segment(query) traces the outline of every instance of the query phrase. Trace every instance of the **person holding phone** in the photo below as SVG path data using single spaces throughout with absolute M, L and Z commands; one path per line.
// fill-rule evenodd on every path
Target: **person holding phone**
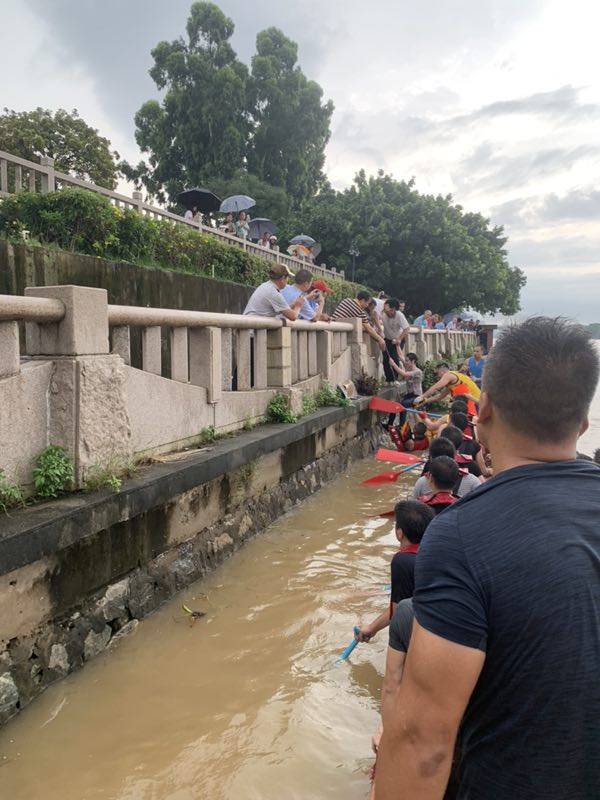
M 304 302 L 301 307 L 299 312 L 298 319 L 309 321 L 319 321 L 323 312 L 324 302 L 324 296 L 319 289 L 311 288 L 313 275 L 309 270 L 301 269 L 294 276 L 293 283 L 287 285 L 281 292 L 284 298 L 290 305 L 301 296 L 304 297 Z

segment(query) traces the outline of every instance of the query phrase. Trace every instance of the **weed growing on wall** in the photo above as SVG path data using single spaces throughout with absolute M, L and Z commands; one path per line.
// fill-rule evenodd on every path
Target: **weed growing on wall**
M 315 412 L 319 407 L 317 402 L 315 398 L 307 393 L 303 395 L 302 404 L 302 416 L 306 416 L 311 414 Z
M 3 470 L 0 468 L 0 511 L 7 513 L 9 509 L 19 506 L 25 506 L 25 501 L 23 493 L 20 487 L 9 480 Z
M 267 422 L 274 423 L 295 423 L 297 419 L 296 415 L 291 411 L 289 399 L 285 394 L 279 393 L 274 396 L 270 401 L 267 407 L 266 416 Z
M 38 456 L 33 473 L 34 484 L 37 496 L 43 499 L 56 498 L 60 494 L 71 489 L 74 479 L 73 463 L 63 448 L 56 445 L 50 445 Z
M 325 382 L 316 394 L 314 399 L 319 407 L 338 406 L 343 407 L 347 407 L 351 405 L 351 401 L 342 395 L 336 388 L 332 387 L 329 383 Z
M 120 491 L 123 479 L 133 477 L 137 470 L 137 466 L 136 461 L 132 458 L 115 457 L 109 460 L 104 466 L 96 465 L 92 466 L 86 473 L 84 487 L 86 491 L 95 491 L 101 488 L 109 488 L 116 492 Z

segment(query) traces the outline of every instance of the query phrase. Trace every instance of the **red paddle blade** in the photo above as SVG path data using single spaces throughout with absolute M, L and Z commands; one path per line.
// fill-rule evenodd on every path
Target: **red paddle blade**
M 384 472 L 363 481 L 361 485 L 378 485 L 395 483 L 402 472 L 389 471 L 388 472 Z
M 396 511 L 392 510 L 390 511 L 384 512 L 378 515 L 377 516 L 381 518 L 394 518 L 395 516 L 395 512 Z
M 404 406 L 397 402 L 378 397 L 373 397 L 369 404 L 369 408 L 376 411 L 388 413 L 400 413 L 405 410 Z
M 376 452 L 376 459 L 380 461 L 387 461 L 407 465 L 420 463 L 424 463 L 422 459 L 409 453 L 392 450 L 381 448 Z

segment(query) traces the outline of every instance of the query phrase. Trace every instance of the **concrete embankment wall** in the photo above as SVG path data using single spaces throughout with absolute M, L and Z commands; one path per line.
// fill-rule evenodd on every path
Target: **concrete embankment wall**
M 74 494 L 54 502 L 14 512 L 0 520 L 0 724 L 9 719 L 55 681 L 77 669 L 132 629 L 161 603 L 214 568 L 248 539 L 344 470 L 351 460 L 368 455 L 378 443 L 379 431 L 375 414 L 367 409 L 368 399 L 363 397 L 351 408 L 323 409 L 293 425 L 264 426 L 170 461 L 145 467 L 117 493 Z
M 39 286 L 76 285 L 107 289 L 110 304 L 194 310 L 226 313 L 242 313 L 248 299 L 252 292 L 252 287 L 217 280 L 202 276 L 167 271 L 161 269 L 140 267 L 124 262 L 116 262 L 56 249 L 16 245 L 0 238 L 0 294 L 22 295 L 26 287 Z

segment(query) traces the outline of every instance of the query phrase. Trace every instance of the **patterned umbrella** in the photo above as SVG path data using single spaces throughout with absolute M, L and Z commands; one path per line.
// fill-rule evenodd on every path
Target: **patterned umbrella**
M 256 205 L 255 200 L 248 196 L 244 195 L 235 195 L 225 199 L 221 203 L 219 210 L 224 213 L 238 213 L 243 210 L 246 210 Z

